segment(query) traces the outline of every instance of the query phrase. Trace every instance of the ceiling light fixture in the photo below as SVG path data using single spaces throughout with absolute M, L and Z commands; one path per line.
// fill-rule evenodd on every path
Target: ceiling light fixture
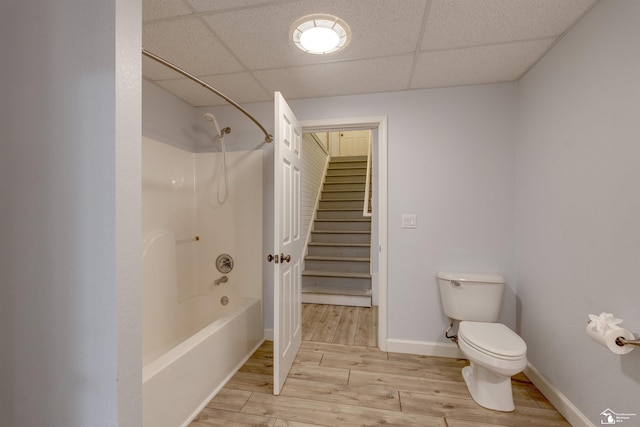
M 303 17 L 296 22 L 293 27 L 292 36 L 293 42 L 297 47 L 305 52 L 313 54 L 326 54 L 335 52 L 345 47 L 349 41 L 351 34 L 349 27 L 344 21 L 337 17 L 330 15 L 316 14 Z

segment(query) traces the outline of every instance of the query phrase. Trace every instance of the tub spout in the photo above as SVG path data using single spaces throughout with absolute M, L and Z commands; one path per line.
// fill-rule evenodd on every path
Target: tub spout
M 214 285 L 218 286 L 219 285 L 222 283 L 226 283 L 228 280 L 228 276 L 224 275 L 223 276 L 215 280 L 214 281 Z

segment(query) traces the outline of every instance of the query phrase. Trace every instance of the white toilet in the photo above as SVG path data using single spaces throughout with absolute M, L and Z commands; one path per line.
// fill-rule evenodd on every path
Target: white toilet
M 527 364 L 526 353 L 526 344 L 521 337 L 504 325 L 496 322 L 499 314 L 505 280 L 499 275 L 479 274 L 437 273 L 444 313 L 451 319 L 460 321 L 457 339 L 458 347 L 470 361 L 470 365 L 462 369 L 462 374 L 472 397 L 478 404 L 489 409 L 501 411 L 511 411 L 515 410 L 511 385 L 511 376 L 523 371 Z

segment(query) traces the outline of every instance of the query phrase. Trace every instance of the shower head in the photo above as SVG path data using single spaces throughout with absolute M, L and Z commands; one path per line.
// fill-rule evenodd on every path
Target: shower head
M 229 134 L 231 133 L 231 129 L 230 127 L 226 127 L 222 129 L 220 129 L 220 128 L 217 121 L 215 117 L 212 113 L 208 112 L 204 114 L 204 118 L 209 121 L 214 123 L 215 126 L 217 131 L 217 134 L 219 138 L 223 138 L 225 134 Z

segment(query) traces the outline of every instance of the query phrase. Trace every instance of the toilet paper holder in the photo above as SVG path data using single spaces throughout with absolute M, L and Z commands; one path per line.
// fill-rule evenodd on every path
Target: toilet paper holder
M 636 339 L 631 340 L 621 336 L 620 336 L 615 339 L 615 344 L 618 346 L 622 347 L 626 345 L 640 346 L 640 340 Z M 617 319 L 613 318 L 616 320 L 615 324 L 620 323 L 623 321 L 621 319 Z M 592 323 L 592 320 L 588 320 L 587 323 L 590 324 Z M 602 313 L 600 316 L 609 314 L 607 313 Z M 590 317 L 594 318 L 596 316 L 590 315 Z M 608 316 L 612 317 L 610 314 Z
M 640 346 L 640 340 L 630 340 L 626 339 L 623 337 L 617 337 L 615 341 L 616 345 L 621 346 L 629 345 Z

